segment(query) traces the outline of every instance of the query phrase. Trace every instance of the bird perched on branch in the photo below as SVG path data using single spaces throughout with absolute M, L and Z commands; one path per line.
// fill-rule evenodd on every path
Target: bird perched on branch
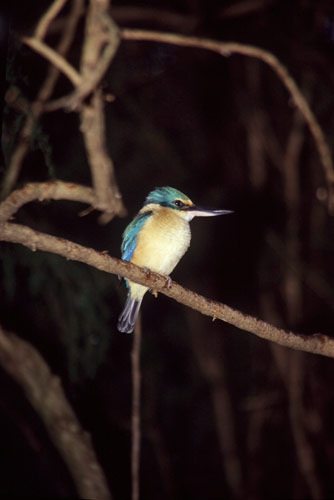
M 229 214 L 230 210 L 211 209 L 197 206 L 183 193 L 171 187 L 161 187 L 149 192 L 143 207 L 124 231 L 121 249 L 122 253 L 122 260 L 127 261 L 155 272 L 166 275 L 171 273 L 187 250 L 190 244 L 191 234 L 189 223 L 195 216 L 213 216 Z M 144 286 L 125 279 L 128 290 L 127 300 L 118 321 L 118 331 L 129 333 L 133 331 L 142 300 L 148 288 Z

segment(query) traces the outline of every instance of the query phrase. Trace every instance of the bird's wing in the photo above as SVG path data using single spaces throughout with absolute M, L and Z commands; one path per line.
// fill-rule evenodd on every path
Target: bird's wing
M 146 221 L 152 214 L 152 211 L 147 211 L 142 213 L 138 213 L 131 223 L 127 226 L 123 234 L 123 239 L 121 247 L 122 256 L 122 260 L 130 261 L 136 247 L 138 234 Z

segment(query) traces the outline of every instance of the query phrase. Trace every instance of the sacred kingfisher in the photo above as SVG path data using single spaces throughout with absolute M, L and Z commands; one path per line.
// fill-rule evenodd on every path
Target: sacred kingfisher
M 171 273 L 187 250 L 190 244 L 191 234 L 189 223 L 195 216 L 213 216 L 229 214 L 230 210 L 211 209 L 197 206 L 183 193 L 171 187 L 161 187 L 155 189 L 148 194 L 143 207 L 124 231 L 121 248 L 122 260 L 127 261 L 155 272 L 166 275 Z M 125 279 L 128 290 L 127 300 L 118 321 L 118 330 L 130 334 L 133 330 L 142 300 L 148 288 Z

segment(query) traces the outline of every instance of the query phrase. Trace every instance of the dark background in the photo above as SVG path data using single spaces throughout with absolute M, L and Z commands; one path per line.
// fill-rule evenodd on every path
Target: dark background
M 326 187 L 323 169 L 310 131 L 297 114 L 291 98 L 274 72 L 261 61 L 237 55 L 224 58 L 206 51 L 154 43 L 123 41 L 103 83 L 104 90 L 115 95 L 115 102 L 106 105 L 109 149 L 129 216 L 99 226 L 97 212 L 79 218 L 83 206 L 68 202 L 31 203 L 18 212 L 16 221 L 119 257 L 122 232 L 153 187 L 170 185 L 186 193 L 195 203 L 234 210 L 234 216 L 193 220 L 191 248 L 171 276 L 174 280 L 197 292 L 282 327 L 303 333 L 321 332 L 332 335 L 334 299 L 333 274 L 333 221 L 321 199 Z M 283 349 L 193 311 L 161 295 L 156 299 L 148 293 L 142 306 L 142 419 L 141 498 L 212 500 L 224 498 L 334 498 L 333 360 Z M 1 242 L 0 324 L 33 344 L 63 381 L 66 393 L 84 428 L 89 431 L 115 500 L 130 499 L 131 336 L 119 333 L 115 327 L 126 296 L 116 277 L 61 258 Z M 256 45 L 274 53 L 287 68 L 303 91 L 333 150 L 334 124 L 334 8 L 331 1 L 192 1 L 132 3 L 139 10 L 150 6 L 157 14 L 143 18 L 126 12 L 120 25 L 164 30 Z M 0 491 L 3 497 L 75 497 L 75 488 L 65 467 L 19 387 L 0 370 L 0 397 L 1 460 Z M 90 185 L 91 181 L 77 114 L 60 111 L 44 115 L 37 126 L 18 183 L 58 179 Z M 2 14 L 3 93 L 14 84 L 28 102 L 33 100 L 48 68 L 42 58 L 18 42 L 18 35 L 31 34 L 48 1 L 9 4 Z M 2 175 L 13 149 L 24 115 L 4 106 L 2 120 Z M 83 21 L 68 58 L 75 64 L 79 63 Z M 54 98 L 68 93 L 72 86 L 61 77 Z M 179 25 L 169 26 L 164 8 L 179 15 Z M 289 163 L 297 183 L 291 186 L 285 165 Z M 118 8 L 131 4 L 113 2 L 114 16 L 117 23 Z M 46 40 L 53 46 L 56 33 Z

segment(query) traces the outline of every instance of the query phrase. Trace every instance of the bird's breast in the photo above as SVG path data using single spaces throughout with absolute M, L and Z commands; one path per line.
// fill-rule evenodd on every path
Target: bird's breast
M 130 262 L 140 266 L 145 266 L 156 272 L 164 274 L 170 274 L 189 247 L 191 236 L 189 223 L 176 214 L 172 213 L 167 209 L 162 209 L 157 213 L 153 214 L 146 222 L 138 235 L 137 245 Z

